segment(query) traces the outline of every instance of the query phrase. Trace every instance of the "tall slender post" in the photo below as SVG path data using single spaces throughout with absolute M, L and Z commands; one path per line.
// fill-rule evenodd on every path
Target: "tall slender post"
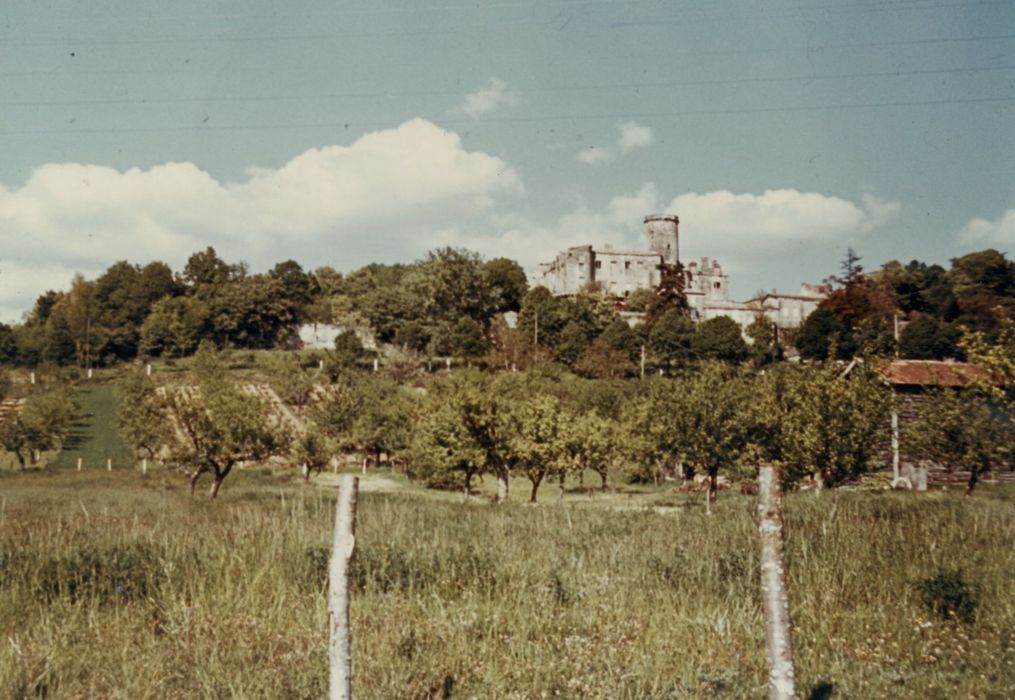
M 791 625 L 786 584 L 782 526 L 783 514 L 780 478 L 778 470 L 771 466 L 761 466 L 758 475 L 759 495 L 758 509 L 761 546 L 761 585 L 769 674 L 769 697 L 773 700 L 792 700 L 795 695 L 795 684 L 791 638 Z
M 645 374 L 645 366 L 646 356 L 645 345 L 643 344 L 641 345 L 640 360 L 640 379 L 644 380 Z
M 893 474 L 892 487 L 895 488 L 900 479 L 900 452 L 899 429 L 899 418 L 897 410 L 893 408 L 891 414 L 891 438 L 892 460 Z
M 355 519 L 359 479 L 350 475 L 345 475 L 341 478 L 336 508 L 336 517 L 329 573 L 329 700 L 351 700 L 351 639 L 349 621 L 349 602 L 348 571 L 355 544 Z

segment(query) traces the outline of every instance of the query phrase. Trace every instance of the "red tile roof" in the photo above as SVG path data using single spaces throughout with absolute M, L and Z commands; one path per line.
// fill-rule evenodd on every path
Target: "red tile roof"
M 880 372 L 891 385 L 922 386 L 941 386 L 952 387 L 965 386 L 976 381 L 993 382 L 990 373 L 978 365 L 964 362 L 920 360 L 896 360 L 881 367 Z

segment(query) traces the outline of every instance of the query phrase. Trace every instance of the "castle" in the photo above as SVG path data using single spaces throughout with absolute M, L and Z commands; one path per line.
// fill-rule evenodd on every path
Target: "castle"
M 621 301 L 638 289 L 655 289 L 660 284 L 661 266 L 679 262 L 679 217 L 670 215 L 651 215 L 644 218 L 648 250 L 613 250 L 609 245 L 597 250 L 591 245 L 575 246 L 559 253 L 552 262 L 540 264 L 534 283 L 546 287 L 556 295 L 571 295 L 592 284 Z M 824 297 L 824 290 L 816 285 L 802 284 L 799 294 L 786 294 L 773 291 L 743 302 L 732 301 L 729 296 L 729 279 L 718 261 L 702 258 L 700 262 L 691 262 L 685 266 L 685 290 L 692 317 L 696 320 L 704 320 L 727 315 L 743 327 L 753 322 L 757 316 L 763 315 L 782 329 L 798 328 Z

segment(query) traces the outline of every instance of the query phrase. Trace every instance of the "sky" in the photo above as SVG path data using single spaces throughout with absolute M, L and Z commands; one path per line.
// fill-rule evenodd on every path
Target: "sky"
M 871 270 L 892 259 L 947 263 L 950 258 L 992 246 L 1010 255 L 1015 247 L 1015 2 L 935 0 L 672 0 L 507 2 L 503 0 L 301 1 L 4 0 L 0 23 L 0 321 L 18 321 L 46 289 L 66 289 L 74 272 L 93 278 L 114 262 L 163 260 L 179 271 L 191 253 L 212 245 L 223 258 L 261 272 L 286 259 L 348 272 L 370 262 L 412 262 L 436 247 L 456 246 L 517 260 L 530 271 L 565 247 L 587 243 L 642 249 L 644 215 L 678 214 L 682 260 L 716 257 L 727 270 L 735 300 L 773 289 L 791 292 L 836 273 L 849 245 Z

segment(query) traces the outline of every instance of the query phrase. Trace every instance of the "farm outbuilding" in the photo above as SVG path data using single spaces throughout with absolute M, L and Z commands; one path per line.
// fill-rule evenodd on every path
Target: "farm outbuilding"
M 907 447 L 904 435 L 906 426 L 918 420 L 922 402 L 932 399 L 930 392 L 943 389 L 959 391 L 977 384 L 996 384 L 996 380 L 984 368 L 969 362 L 922 360 L 895 360 L 881 366 L 879 372 L 892 391 L 891 461 L 893 474 L 893 485 L 924 490 L 930 485 L 962 484 L 968 481 L 969 473 L 960 469 L 950 470 L 938 463 L 918 459 Z M 994 471 L 987 480 L 1015 482 L 1015 471 Z

